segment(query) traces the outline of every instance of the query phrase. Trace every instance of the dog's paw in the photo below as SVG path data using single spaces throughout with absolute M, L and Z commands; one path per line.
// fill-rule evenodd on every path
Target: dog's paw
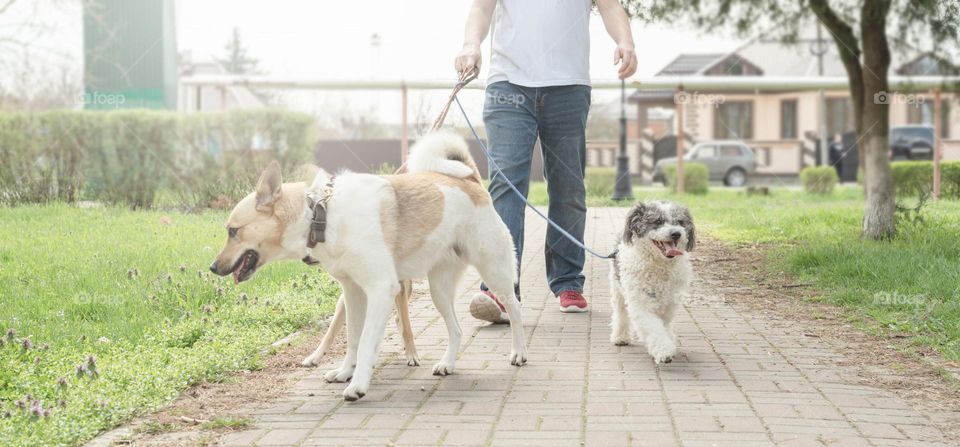
M 648 346 L 648 352 L 653 358 L 656 364 L 666 364 L 671 362 L 677 353 L 676 345 L 671 341 L 664 341 L 664 342 L 650 346 Z
M 444 376 L 452 374 L 454 372 L 454 368 L 453 364 L 449 364 L 442 361 L 434 365 L 433 370 L 433 375 L 440 376 Z
M 300 364 L 303 367 L 314 367 L 320 365 L 320 360 L 323 355 L 322 353 L 318 354 L 314 353 L 309 356 L 303 359 Z
M 353 373 L 353 368 L 339 368 L 328 371 L 324 376 L 325 381 L 329 383 L 343 383 L 351 380 Z
M 362 387 L 357 383 L 351 383 L 351 385 L 347 386 L 343 392 L 344 400 L 352 402 L 358 400 L 366 395 L 366 389 Z
M 512 349 L 510 357 L 510 361 L 511 365 L 516 366 L 523 366 L 527 361 L 527 355 L 525 350 L 517 351 Z
M 407 361 L 407 365 L 410 366 L 419 366 L 421 361 L 420 360 L 419 356 L 415 354 L 411 355 L 412 354 L 408 354 L 406 355 Z
M 610 339 L 611 343 L 617 346 L 625 346 L 631 344 L 631 337 L 627 334 L 611 334 Z

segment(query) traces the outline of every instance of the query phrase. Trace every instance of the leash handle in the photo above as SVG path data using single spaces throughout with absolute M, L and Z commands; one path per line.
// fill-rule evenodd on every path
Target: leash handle
M 434 122 L 433 126 L 431 127 L 430 132 L 439 130 L 442 126 L 449 111 L 449 110 L 459 91 L 478 77 L 479 71 L 478 67 L 473 67 L 472 69 L 460 72 L 458 76 L 458 82 L 454 87 L 444 106 L 441 110 Z M 406 161 L 395 171 L 394 175 L 404 172 L 406 168 Z

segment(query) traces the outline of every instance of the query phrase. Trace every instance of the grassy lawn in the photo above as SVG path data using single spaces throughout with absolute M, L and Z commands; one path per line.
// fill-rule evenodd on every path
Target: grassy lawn
M 664 190 L 636 189 L 638 200 L 660 198 L 681 202 L 690 207 L 701 230 L 711 236 L 747 249 L 758 245 L 766 251 L 772 268 L 784 269 L 805 282 L 811 282 L 826 294 L 821 299 L 852 309 L 856 314 L 876 323 L 871 328 L 913 334 L 918 344 L 936 347 L 947 359 L 960 360 L 960 203 L 948 200 L 928 205 L 923 211 L 925 224 L 900 223 L 898 237 L 892 242 L 861 241 L 859 234 L 863 200 L 861 188 L 840 188 L 828 197 L 813 196 L 800 191 L 775 188 L 769 197 L 748 197 L 741 192 L 714 186 L 706 196 L 676 196 Z M 538 184 L 531 187 L 531 199 L 540 205 L 547 202 L 545 185 Z M 588 200 L 590 206 L 622 206 L 604 196 L 595 196 Z
M 168 402 L 186 387 L 197 382 L 222 380 L 226 372 L 259 367 L 261 350 L 283 336 L 330 312 L 340 290 L 328 277 L 300 263 L 275 264 L 258 273 L 254 280 L 237 286 L 230 280 L 211 275 L 206 269 L 223 242 L 225 213 L 186 214 L 134 211 L 119 208 L 79 209 L 64 205 L 0 208 L 0 325 L 4 342 L 0 349 L 0 445 L 52 445 L 77 444 L 116 424 Z

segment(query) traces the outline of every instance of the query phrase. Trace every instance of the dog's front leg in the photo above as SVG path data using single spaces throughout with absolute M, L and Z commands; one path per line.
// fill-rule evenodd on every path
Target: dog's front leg
M 347 334 L 348 338 L 347 351 L 340 368 L 334 369 L 327 372 L 324 377 L 327 382 L 343 383 L 350 380 L 353 376 L 357 361 L 357 354 L 360 338 L 363 330 L 366 310 L 366 301 L 363 290 L 351 280 L 346 279 L 339 281 L 343 290 L 343 294 L 347 323 Z
M 628 314 L 623 295 L 619 283 L 616 279 L 611 279 L 611 301 L 612 315 L 610 340 L 614 345 L 619 346 L 629 345 L 632 339 Z
M 390 314 L 393 309 L 395 296 L 400 292 L 400 286 L 398 281 L 381 279 L 373 284 L 363 286 L 367 299 L 366 313 L 357 351 L 357 366 L 352 380 L 343 393 L 344 399 L 348 401 L 354 401 L 363 397 L 368 390 L 375 363 L 378 357 L 380 345 L 383 339 L 386 325 L 390 318 Z M 348 308 L 348 318 L 351 310 Z
M 677 352 L 676 344 L 673 337 L 665 325 L 663 320 L 657 315 L 639 306 L 633 306 L 630 310 L 630 315 L 635 327 L 639 329 L 642 333 L 647 350 L 657 364 L 666 363 L 670 363 Z

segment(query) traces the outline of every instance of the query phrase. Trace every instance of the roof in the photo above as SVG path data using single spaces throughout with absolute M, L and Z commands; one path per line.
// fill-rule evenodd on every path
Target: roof
M 706 76 L 723 75 L 729 71 L 719 66 L 724 65 L 741 64 L 750 68 L 743 75 L 775 77 L 820 77 L 818 62 L 819 57 L 815 52 L 817 32 L 814 22 L 802 27 L 795 42 L 787 42 L 757 38 L 746 41 L 743 45 L 727 53 L 681 54 L 659 71 L 656 76 L 676 76 L 697 75 Z M 827 42 L 823 56 L 823 77 L 846 77 L 846 72 L 839 55 L 837 46 L 826 29 L 821 31 L 821 38 Z M 910 52 L 894 51 L 891 55 L 891 71 L 897 73 L 904 71 L 912 72 L 919 71 L 916 66 L 923 64 L 930 65 L 929 60 L 924 59 L 921 53 L 916 51 Z M 630 102 L 659 102 L 664 98 L 653 91 L 638 91 L 630 95 Z
M 667 76 L 690 75 L 698 73 L 702 70 L 711 66 L 717 61 L 727 55 L 723 53 L 711 53 L 709 54 L 680 54 L 671 62 L 657 73 L 656 76 Z

